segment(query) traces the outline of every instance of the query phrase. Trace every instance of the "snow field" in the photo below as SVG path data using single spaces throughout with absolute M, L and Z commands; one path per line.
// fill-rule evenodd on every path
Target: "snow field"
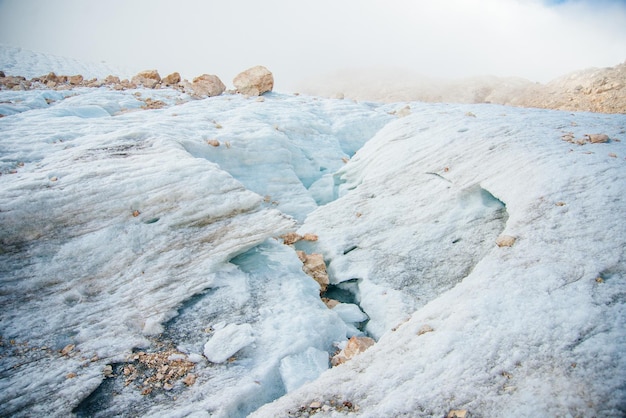
M 445 416 L 450 409 L 466 409 L 476 416 L 500 416 L 511 410 L 519 417 L 624 415 L 626 230 L 624 224 L 626 120 L 625 116 L 519 109 L 488 105 L 434 105 L 402 103 L 383 105 L 277 94 L 264 95 L 264 101 L 227 95 L 195 102 L 173 90 L 110 91 L 105 88 L 64 91 L 0 91 L 0 256 L 0 406 L 0 416 L 288 416 L 315 402 L 329 406 L 318 415 L 341 416 L 329 402 L 349 402 L 351 413 L 366 416 Z M 298 242 L 294 248 L 324 254 L 333 292 L 347 299 L 332 310 L 320 300 L 319 286 L 305 273 L 294 249 L 281 243 L 280 234 L 295 230 L 318 235 L 316 242 Z M 144 368 L 131 358 L 140 350 L 157 354 L 194 363 L 192 380 L 145 383 L 163 369 Z M 327 371 L 329 354 L 363 331 L 379 342 L 351 361 Z M 563 135 L 581 138 L 590 133 L 606 133 L 610 143 L 577 145 L 562 140 Z M 146 98 L 165 101 L 166 109 L 143 110 Z M 512 247 L 498 247 L 495 243 L 500 234 L 515 237 Z M 141 375 L 125 374 L 129 365 L 137 368 Z

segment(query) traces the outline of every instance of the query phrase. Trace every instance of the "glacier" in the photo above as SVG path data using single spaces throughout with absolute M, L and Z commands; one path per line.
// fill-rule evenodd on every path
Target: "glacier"
M 626 414 L 626 282 L 625 192 L 626 188 L 626 116 L 478 105 L 360 102 L 277 93 L 251 98 L 229 94 L 198 101 L 172 89 L 119 91 L 80 88 L 66 91 L 0 91 L 0 363 L 0 416 L 166 416 L 263 417 L 316 415 L 325 416 L 444 416 L 452 409 L 465 409 L 476 416 L 616 416 Z M 296 250 L 323 254 L 330 278 L 329 292 L 344 303 L 331 310 L 321 301 L 319 285 L 303 272 Z M 350 361 L 332 368 L 327 359 L 353 335 L 372 336 L 378 343 Z M 612 139 L 607 143 L 580 145 L 566 139 L 604 132 Z M 280 236 L 286 232 L 314 233 L 319 239 L 284 245 Z M 185 368 L 194 379 L 157 379 L 175 367 Z M 147 98 L 167 103 L 163 109 L 144 109 Z M 495 245 L 501 235 L 516 237 L 512 246 Z M 161 363 L 141 362 L 150 356 Z

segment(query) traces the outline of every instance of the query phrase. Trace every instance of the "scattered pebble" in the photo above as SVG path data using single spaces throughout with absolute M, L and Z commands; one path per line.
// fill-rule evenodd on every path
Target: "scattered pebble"
M 207 144 L 212 146 L 214 147 L 218 147 L 220 146 L 220 142 L 218 140 L 214 139 L 209 139 L 208 141 L 207 139 Z
M 60 351 L 60 352 L 62 356 L 66 356 L 70 354 L 75 348 L 75 345 L 73 344 L 68 344 L 61 350 Z
M 110 365 L 106 365 L 103 370 L 103 376 L 104 374 L 105 378 L 109 378 L 114 377 L 113 372 L 112 366 Z
M 288 233 L 281 235 L 280 238 L 283 239 L 283 243 L 286 245 L 291 245 L 302 239 L 302 236 L 294 232 L 288 232 Z
M 515 243 L 516 239 L 515 237 L 507 235 L 500 235 L 496 240 L 496 245 L 499 247 L 510 247 Z
M 592 143 L 605 143 L 609 142 L 610 139 L 608 135 L 604 134 L 586 134 L 585 137 L 587 137 L 588 141 Z
M 426 333 L 433 332 L 434 330 L 430 325 L 426 324 L 419 328 L 417 335 L 420 336 Z
M 318 240 L 318 236 L 315 234 L 309 233 L 305 233 L 302 237 L 303 240 L 313 242 Z
M 183 379 L 183 383 L 187 386 L 192 386 L 196 381 L 196 376 L 193 374 L 189 374 Z
M 460 410 L 450 410 L 446 418 L 469 418 L 469 414 L 467 410 L 462 409 Z

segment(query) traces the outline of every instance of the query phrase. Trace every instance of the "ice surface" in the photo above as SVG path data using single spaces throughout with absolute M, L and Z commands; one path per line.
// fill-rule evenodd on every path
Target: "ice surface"
M 329 353 L 336 343 L 346 339 L 350 327 L 320 301 L 318 284 L 303 273 L 295 252 L 274 238 L 296 226 L 292 216 L 302 217 L 316 206 L 306 187 L 319 177 L 343 165 L 342 159 L 392 117 L 375 107 L 347 102 L 330 102 L 273 94 L 263 103 L 234 95 L 181 104 L 189 99 L 173 90 L 119 92 L 105 89 L 75 89 L 72 96 L 58 95 L 49 103 L 41 97 L 48 92 L 0 92 L 1 100 L 21 105 L 19 112 L 0 119 L 0 220 L 2 224 L 0 260 L 3 358 L 3 378 L 0 384 L 3 414 L 22 416 L 35 413 L 67 415 L 73 410 L 77 415 L 148 414 L 162 410 L 211 411 L 218 416 L 242 416 L 286 392 L 279 370 L 281 359 L 313 348 Z M 124 385 L 124 366 L 138 364 L 130 358 L 132 350 L 158 351 L 171 346 L 196 364 L 197 381 L 187 389 L 178 381 L 170 392 L 159 389 L 145 397 L 135 385 Z M 236 348 L 216 350 L 234 362 L 211 366 L 199 357 L 211 335 L 205 330 L 219 322 L 248 325 L 253 328 L 254 344 L 245 336 Z M 145 96 L 161 100 L 171 107 L 149 111 L 140 109 Z M 328 147 L 316 153 L 315 140 L 318 136 Z M 71 343 L 76 347 L 67 355 L 58 352 Z M 206 141 L 217 137 L 222 144 L 215 148 Z M 282 203 L 263 198 L 270 193 L 281 198 Z M 112 365 L 113 377 L 105 378 L 106 365 Z M 25 349 L 11 352 L 11 341 Z M 249 184 L 252 192 L 225 168 Z M 365 129 L 357 126 L 368 119 Z
M 285 416 L 312 402 L 351 402 L 362 416 L 445 416 L 450 409 L 467 409 L 475 416 L 602 416 L 624 416 L 626 353 L 626 238 L 624 202 L 626 183 L 626 116 L 508 108 L 488 105 L 410 104 L 411 114 L 401 119 L 390 113 L 408 104 L 382 105 L 277 94 L 267 94 L 264 101 L 230 95 L 195 101 L 173 90 L 101 90 L 0 92 L 0 186 L 0 416 Z M 331 310 L 321 300 L 317 283 L 305 274 L 293 247 L 282 244 L 281 233 L 294 231 L 317 234 L 317 241 L 297 242 L 295 248 L 322 253 L 329 266 L 330 293 L 344 302 Z M 351 336 L 365 332 L 379 342 L 346 364 L 327 370 L 329 356 Z M 607 133 L 610 143 L 577 145 L 561 139 L 569 132 L 576 139 L 590 133 Z M 186 378 L 163 378 L 177 361 L 191 368 Z M 164 109 L 142 110 L 146 97 L 165 101 Z M 517 238 L 511 247 L 496 247 L 495 240 L 501 233 Z M 160 359 L 154 366 L 138 361 L 140 353 Z M 202 356 L 208 343 L 214 362 Z
M 314 380 L 323 372 L 329 368 L 329 361 L 328 352 L 310 347 L 308 349 L 300 353 L 284 357 L 280 363 L 280 373 L 287 392 L 290 392 L 306 383 Z
M 341 303 L 332 308 L 346 323 L 354 324 L 366 321 L 369 317 L 355 304 L 345 303 Z
M 320 378 L 257 410 L 253 417 L 270 417 L 298 410 L 300 405 L 342 399 L 359 406 L 359 416 L 445 416 L 450 409 L 467 409 L 475 416 L 501 416 L 513 411 L 516 416 L 608 416 L 625 414 L 626 351 L 625 308 L 626 237 L 624 195 L 626 117 L 497 107 L 411 104 L 412 115 L 388 124 L 335 175 L 341 197 L 311 214 L 299 231 L 314 231 L 319 237 L 315 248 L 325 254 L 334 282 L 358 277 L 360 305 L 369 316 L 368 331 L 380 338 L 377 344 L 354 360 L 322 374 Z M 613 139 L 609 144 L 575 145 L 561 138 L 570 131 L 576 139 L 588 133 L 604 132 Z M 512 247 L 496 247 L 494 238 L 501 233 L 518 238 Z
M 224 328 L 218 329 L 204 346 L 204 354 L 207 359 L 214 363 L 223 363 L 243 348 L 251 344 L 255 341 L 252 328 L 250 324 L 227 324 Z

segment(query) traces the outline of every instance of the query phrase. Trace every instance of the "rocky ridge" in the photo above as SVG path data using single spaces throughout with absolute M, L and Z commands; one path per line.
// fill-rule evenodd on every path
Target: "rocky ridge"
M 414 74 L 397 71 L 391 74 L 381 71 L 361 72 L 357 71 L 341 72 L 305 81 L 300 89 L 303 93 L 335 98 L 349 98 L 361 101 L 380 101 L 384 102 L 413 101 L 451 103 L 492 103 L 506 105 L 574 111 L 587 111 L 601 113 L 626 113 L 626 62 L 613 67 L 588 69 L 574 72 L 555 79 L 546 84 L 535 83 L 523 78 L 486 76 L 452 80 L 420 77 Z

